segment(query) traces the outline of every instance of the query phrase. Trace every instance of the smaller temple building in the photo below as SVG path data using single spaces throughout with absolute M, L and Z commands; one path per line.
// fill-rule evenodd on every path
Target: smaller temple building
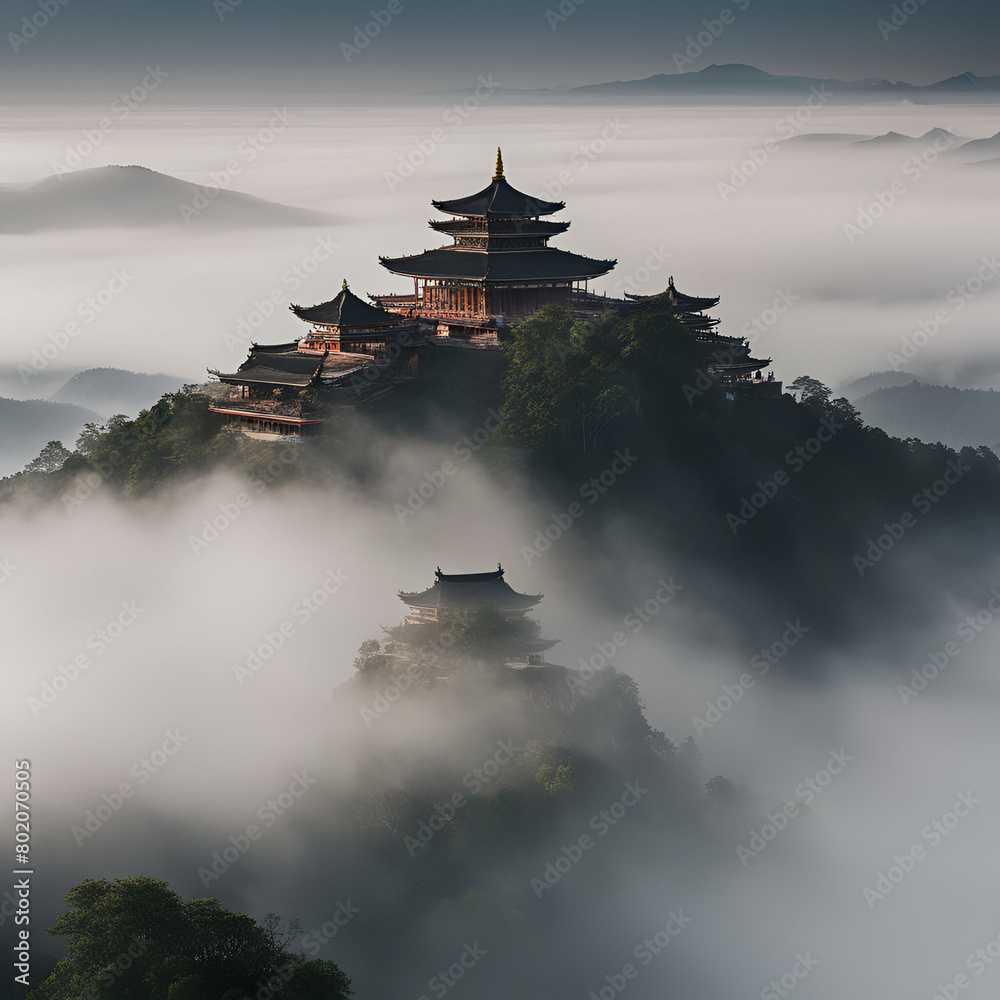
M 226 417 L 228 424 L 250 436 L 270 439 L 278 437 L 298 438 L 316 433 L 321 428 L 332 404 L 350 405 L 386 388 L 403 375 L 416 373 L 416 350 L 424 341 L 416 325 L 401 316 L 371 305 L 354 294 L 345 282 L 335 299 L 311 307 L 290 306 L 295 315 L 312 326 L 308 334 L 299 340 L 273 345 L 252 345 L 247 358 L 235 372 L 208 371 L 226 388 L 217 393 L 209 409 Z
M 434 583 L 426 590 L 415 592 L 400 592 L 399 597 L 410 609 L 400 631 L 412 633 L 417 630 L 433 633 L 451 615 L 472 611 L 486 604 L 498 609 L 506 626 L 499 631 L 498 642 L 502 643 L 508 655 L 533 663 L 544 662 L 544 652 L 556 645 L 559 640 L 539 638 L 537 625 L 525 615 L 541 600 L 543 595 L 526 595 L 513 590 L 505 581 L 502 566 L 498 565 L 497 571 L 468 574 L 445 574 L 437 567 Z
M 333 300 L 307 307 L 292 304 L 289 308 L 297 317 L 311 326 L 309 333 L 298 343 L 299 350 L 303 352 L 339 351 L 369 355 L 377 359 L 402 360 L 404 364 L 414 365 L 415 359 L 414 349 L 423 339 L 417 327 L 408 317 L 365 302 L 351 291 L 345 278 L 340 292 Z
M 764 378 L 764 370 L 771 365 L 772 359 L 751 358 L 748 342 L 743 338 L 723 336 L 718 333 L 719 319 L 705 315 L 705 311 L 719 305 L 720 297 L 707 297 L 693 296 L 680 292 L 675 288 L 673 275 L 669 277 L 667 290 L 651 295 L 626 294 L 626 298 L 640 307 L 647 306 L 669 309 L 680 323 L 689 330 L 705 351 L 706 370 L 710 376 L 726 389 L 730 396 L 751 391 L 780 395 L 783 384 L 770 373 Z

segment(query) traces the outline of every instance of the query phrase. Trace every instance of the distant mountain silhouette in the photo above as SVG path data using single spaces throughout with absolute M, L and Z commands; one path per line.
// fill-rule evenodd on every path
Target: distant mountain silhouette
M 74 404 L 44 400 L 14 400 L 0 397 L 0 475 L 9 475 L 20 470 L 39 453 L 49 440 L 60 440 L 71 450 L 80 431 L 87 422 L 100 420 L 99 414 Z
M 917 137 L 913 137 L 893 131 L 871 138 L 860 140 L 853 145 L 871 147 L 894 146 L 925 146 L 939 140 L 943 140 L 949 144 L 956 145 L 966 140 L 943 128 L 936 127 Z
M 907 385 L 914 382 L 924 384 L 925 380 L 907 372 L 887 370 L 869 374 L 851 381 L 840 386 L 837 392 L 853 402 L 879 389 L 896 386 Z
M 911 381 L 907 385 L 886 386 L 854 401 L 866 423 L 881 428 L 891 435 L 903 438 L 914 437 L 929 443 L 939 442 L 954 448 L 985 445 L 1000 452 L 1000 392 L 978 389 L 962 389 L 946 386 L 930 385 Z
M 806 133 L 793 136 L 784 140 L 785 144 L 792 144 L 804 146 L 837 145 L 847 145 L 856 144 L 862 141 L 876 138 L 870 135 L 851 133 Z
M 97 368 L 79 372 L 50 396 L 51 400 L 87 407 L 105 417 L 121 413 L 134 418 L 141 409 L 148 408 L 166 393 L 179 391 L 186 382 L 182 379 L 162 374 L 153 375 L 112 368 Z
M 249 227 L 312 226 L 329 224 L 333 218 L 323 213 L 284 205 L 230 190 L 219 190 L 179 179 L 141 166 L 106 166 L 53 175 L 28 184 L 0 184 L 0 233 L 26 233 L 49 229 L 174 226 L 194 225 L 226 229 Z
M 697 71 L 657 74 L 636 80 L 614 81 L 563 89 L 502 91 L 504 98 L 529 98 L 544 95 L 592 99 L 629 97 L 664 98 L 675 96 L 706 97 L 752 97 L 757 95 L 784 96 L 799 101 L 811 87 L 827 87 L 830 102 L 837 103 L 843 99 L 855 101 L 861 96 L 882 100 L 894 95 L 918 103 L 953 101 L 957 94 L 1000 102 L 1000 76 L 980 77 L 968 72 L 927 86 L 876 78 L 853 81 L 771 74 L 746 64 L 713 64 Z
M 972 140 L 965 143 L 950 156 L 956 159 L 960 159 L 966 162 L 983 162 L 1000 157 L 1000 131 L 996 134 L 987 138 Z

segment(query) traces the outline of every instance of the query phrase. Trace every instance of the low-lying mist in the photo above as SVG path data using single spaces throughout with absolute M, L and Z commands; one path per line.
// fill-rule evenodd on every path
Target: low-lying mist
M 913 635 L 858 634 L 851 648 L 827 648 L 792 607 L 770 609 L 774 642 L 760 651 L 734 641 L 741 625 L 712 612 L 713 594 L 676 573 L 669 553 L 650 551 L 636 526 L 615 523 L 580 546 L 569 531 L 541 555 L 530 548 L 550 514 L 518 478 L 470 460 L 415 512 L 406 500 L 454 450 L 388 440 L 361 422 L 350 429 L 379 459 L 384 473 L 363 490 L 346 479 L 315 486 L 247 481 L 222 473 L 134 501 L 101 494 L 38 512 L 11 506 L 2 513 L 6 578 L 0 591 L 5 626 L 4 727 L 9 754 L 30 757 L 35 782 L 34 851 L 46 887 L 35 899 L 37 927 L 53 919 L 65 890 L 82 879 L 144 874 L 164 879 L 185 896 L 216 895 L 233 908 L 302 917 L 306 932 L 333 921 L 339 903 L 359 909 L 322 951 L 344 967 L 362 994 L 376 984 L 426 995 L 430 978 L 476 943 L 487 955 L 460 987 L 470 996 L 492 995 L 498 985 L 537 996 L 597 993 L 631 961 L 642 970 L 629 991 L 651 997 L 668 988 L 721 996 L 759 993 L 808 959 L 802 995 L 879 997 L 904 989 L 922 996 L 963 971 L 966 956 L 996 938 L 995 909 L 982 866 L 992 847 L 997 795 L 993 612 L 957 601 L 941 613 L 947 625 L 901 668 L 879 659 L 879 650 L 912 647 Z M 499 561 L 514 589 L 546 595 L 537 609 L 543 635 L 563 638 L 547 659 L 575 668 L 607 661 L 638 680 L 650 722 L 676 744 L 695 736 L 702 755 L 701 781 L 720 773 L 747 787 L 747 807 L 716 828 L 711 846 L 698 841 L 670 801 L 642 798 L 593 850 L 595 875 L 576 870 L 541 896 L 531 885 L 592 827 L 581 821 L 618 800 L 584 802 L 545 835 L 548 856 L 525 843 L 521 860 L 483 855 L 475 877 L 483 899 L 505 901 L 531 918 L 548 906 L 551 932 L 544 941 L 526 940 L 515 924 L 492 925 L 492 940 L 466 941 L 459 914 L 440 913 L 414 926 L 394 906 L 401 892 L 357 829 L 358 809 L 382 788 L 402 787 L 416 775 L 455 775 L 455 784 L 490 758 L 493 734 L 520 732 L 523 706 L 506 685 L 485 680 L 482 700 L 464 706 L 444 695 L 418 700 L 359 689 L 351 679 L 356 648 L 403 617 L 396 591 L 423 589 L 439 565 L 447 572 L 486 571 Z M 659 932 L 670 946 L 641 966 L 633 954 Z M 671 914 L 691 919 L 680 934 Z M 417 831 L 393 830 L 392 844 Z
M 832 647 L 794 604 L 778 606 L 733 576 L 681 572 L 675 554 L 652 545 L 643 525 L 592 508 L 602 530 L 578 525 L 540 552 L 531 548 L 558 510 L 518 473 L 517 462 L 467 461 L 415 511 L 407 501 L 455 453 L 445 428 L 441 445 L 387 436 L 362 420 L 349 427 L 377 474 L 362 487 L 348 472 L 307 484 L 278 473 L 267 483 L 220 472 L 131 500 L 99 488 L 79 503 L 9 504 L 0 511 L 0 599 L 6 668 L 0 681 L 7 759 L 30 758 L 34 783 L 35 930 L 52 924 L 67 889 L 85 878 L 160 877 L 186 897 L 212 896 L 258 917 L 273 910 L 321 930 L 349 903 L 360 910 L 318 946 L 367 992 L 443 996 L 428 981 L 476 943 L 487 953 L 453 988 L 472 998 L 517 990 L 527 997 L 636 995 L 857 997 L 934 996 L 959 976 L 988 993 L 1000 929 L 988 871 L 1000 806 L 996 729 L 1000 570 L 957 589 L 935 573 L 937 552 L 913 536 L 879 568 L 913 603 L 912 628 L 872 606 L 849 641 Z M 672 273 L 682 292 L 721 295 L 722 333 L 746 336 L 786 382 L 805 372 L 829 384 L 893 366 L 890 355 L 912 344 L 905 370 L 966 385 L 997 385 L 994 192 L 994 172 L 919 146 L 862 148 L 843 142 L 762 144 L 809 132 L 923 135 L 935 125 L 972 139 L 997 133 L 989 107 L 817 106 L 782 127 L 788 108 L 494 108 L 486 98 L 453 129 L 444 107 L 365 111 L 290 109 L 297 120 L 228 179 L 234 189 L 341 219 L 333 228 L 227 231 L 206 227 L 40 232 L 3 239 L 8 335 L 0 346 L 5 396 L 48 396 L 71 372 L 101 366 L 184 375 L 239 365 L 251 340 L 282 343 L 305 331 L 286 307 L 331 299 L 345 276 L 358 294 L 406 289 L 377 262 L 437 244 L 425 227 L 432 198 L 459 197 L 487 183 L 499 143 L 513 185 L 544 198 L 565 199 L 573 228 L 554 245 L 619 262 L 597 291 L 660 292 Z M 483 854 L 472 876 L 478 895 L 413 922 L 398 902 L 423 876 L 387 876 L 378 841 L 359 836 L 359 812 L 375 793 L 418 773 L 455 774 L 455 789 L 490 756 L 483 742 L 523 724 L 524 704 L 497 680 L 474 705 L 402 696 L 381 708 L 353 679 L 357 647 L 402 619 L 397 591 L 429 587 L 435 567 L 455 573 L 491 570 L 499 561 L 516 591 L 545 595 L 537 609 L 543 635 L 562 639 L 546 658 L 576 669 L 606 662 L 637 680 L 650 723 L 675 744 L 696 738 L 704 783 L 720 773 L 746 789 L 744 806 L 702 827 L 693 807 L 642 797 L 578 864 L 571 848 L 616 798 L 577 803 L 542 841 Z M 87 158 L 86 166 L 134 162 L 206 186 L 272 112 L 137 115 Z M 4 154 L 8 181 L 46 176 L 91 123 L 86 113 L 34 128 L 26 112 L 9 126 L 19 141 Z M 467 940 L 463 908 L 503 900 L 491 939 Z M 540 896 L 531 884 L 562 857 L 571 867 Z M 543 913 L 548 936 L 531 937 Z M 388 834 L 395 848 L 411 828 Z

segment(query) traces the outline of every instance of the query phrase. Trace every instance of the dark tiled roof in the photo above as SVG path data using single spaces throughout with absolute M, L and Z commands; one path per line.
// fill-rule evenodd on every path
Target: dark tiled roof
M 393 273 L 411 276 L 475 279 L 502 282 L 521 280 L 580 280 L 605 274 L 615 266 L 617 260 L 599 260 L 548 247 L 538 249 L 489 252 L 444 248 L 428 251 L 418 255 L 399 258 L 380 258 L 380 263 Z
M 416 608 L 443 608 L 456 609 L 467 608 L 482 602 L 494 603 L 504 610 L 525 610 L 533 606 L 541 600 L 542 595 L 527 595 L 516 592 L 504 581 L 502 568 L 490 573 L 451 575 L 437 571 L 435 583 L 428 589 L 422 592 L 408 593 L 400 592 L 399 596 L 404 603 Z
M 626 293 L 625 297 L 636 302 L 653 304 L 668 303 L 675 306 L 684 311 L 698 311 L 715 307 L 720 301 L 720 297 L 700 297 L 687 295 L 676 290 L 671 277 L 667 288 L 662 292 L 649 295 L 630 294 Z
M 569 221 L 556 222 L 532 219 L 501 223 L 488 223 L 488 229 L 477 228 L 476 224 L 467 219 L 447 219 L 445 220 L 429 220 L 429 226 L 434 230 L 452 235 L 478 235 L 496 237 L 512 237 L 538 235 L 554 236 L 567 231 L 571 225 Z
M 252 353 L 268 353 L 272 354 L 283 353 L 294 353 L 298 348 L 298 341 L 293 341 L 285 344 L 267 345 L 260 345 L 256 343 L 252 343 Z
M 301 319 L 310 322 L 333 326 L 356 327 L 390 326 L 399 322 L 399 317 L 362 300 L 347 287 L 345 281 L 343 290 L 333 300 L 309 307 L 291 305 L 290 309 Z
M 530 217 L 551 214 L 565 207 L 565 202 L 550 202 L 534 198 L 512 187 L 504 177 L 493 179 L 488 187 L 470 196 L 452 200 L 432 201 L 432 205 L 440 211 L 453 215 L 484 217 L 491 215 L 514 217 Z
M 209 370 L 222 381 L 233 384 L 269 384 L 287 386 L 308 387 L 314 380 L 324 365 L 324 357 L 320 355 L 309 355 L 290 353 L 269 354 L 252 352 L 236 373 L 224 373 Z

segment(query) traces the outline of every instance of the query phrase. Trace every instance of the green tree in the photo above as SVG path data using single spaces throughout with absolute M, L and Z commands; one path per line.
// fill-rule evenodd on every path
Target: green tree
M 26 465 L 24 471 L 28 473 L 51 473 L 59 470 L 71 456 L 71 452 L 59 440 L 52 440 L 47 443 L 40 452 L 38 456 Z
M 625 412 L 634 399 L 628 385 L 629 374 L 619 358 L 613 338 L 605 327 L 577 321 L 566 308 L 558 306 L 547 306 L 515 327 L 504 346 L 509 362 L 503 383 L 505 432 L 521 442 L 543 447 L 569 440 L 580 454 L 594 454 L 607 429 Z
M 70 908 L 58 918 L 49 933 L 67 938 L 67 957 L 59 961 L 53 973 L 30 993 L 31 1000 L 198 1000 L 233 993 L 240 998 L 285 970 L 272 994 L 275 1000 L 304 1000 L 308 996 L 345 1000 L 351 994 L 349 979 L 331 962 L 308 961 L 287 949 L 300 927 L 295 921 L 286 925 L 270 913 L 262 926 L 247 915 L 227 911 L 216 898 L 184 901 L 164 882 L 140 876 L 114 880 L 87 880 L 72 888 L 65 898 Z

